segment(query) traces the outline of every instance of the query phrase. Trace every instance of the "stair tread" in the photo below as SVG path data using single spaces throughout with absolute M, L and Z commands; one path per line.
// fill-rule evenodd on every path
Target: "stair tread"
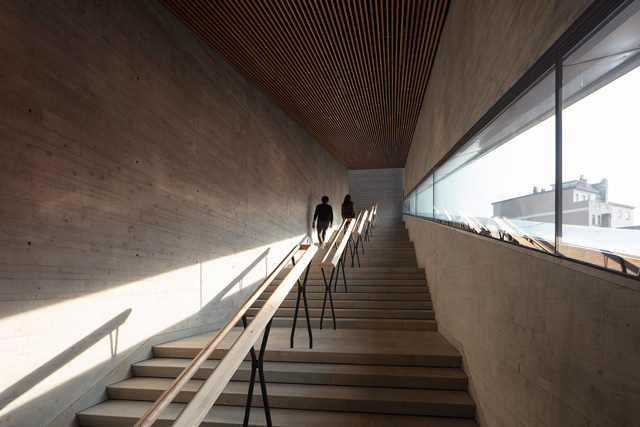
M 308 349 L 305 333 L 297 332 L 298 344 L 293 349 L 289 348 L 290 327 L 272 327 L 265 356 L 266 360 L 281 360 L 311 362 L 334 363 L 385 364 L 417 366 L 460 366 L 461 358 L 459 352 L 436 331 L 418 331 L 361 329 L 357 330 L 345 329 L 336 331 L 332 329 L 313 330 L 313 350 Z M 155 357 L 175 357 L 176 353 L 183 357 L 194 357 L 215 334 L 213 332 L 198 335 L 154 346 Z M 236 328 L 223 339 L 219 347 L 220 351 L 226 351 L 242 331 Z
M 434 310 L 430 309 L 408 309 L 396 308 L 392 309 L 388 308 L 335 308 L 336 312 L 341 311 L 367 312 L 378 313 L 388 313 L 392 312 L 405 313 L 413 313 L 417 312 L 424 313 L 434 313 Z M 291 308 L 287 307 L 282 307 L 278 310 L 295 310 L 295 307 Z M 258 311 L 260 307 L 251 307 L 248 311 Z M 318 310 L 318 308 L 310 308 L 310 310 Z M 302 304 L 299 309 L 303 310 Z
M 352 271 L 366 273 L 383 273 L 387 274 L 392 273 L 417 273 L 424 274 L 425 272 L 424 268 L 416 267 L 373 267 L 370 266 L 354 267 L 347 266 L 347 272 Z M 282 275 L 286 274 L 290 268 L 284 268 Z
M 466 373 L 459 368 L 437 367 L 398 366 L 380 365 L 327 364 L 319 363 L 291 362 L 278 362 L 264 361 L 265 373 L 269 381 L 268 375 L 272 372 L 279 371 L 302 373 L 309 372 L 331 374 L 356 375 L 395 376 L 409 376 L 426 378 L 441 377 L 439 378 L 467 379 Z M 172 358 L 158 358 L 150 359 L 133 364 L 134 367 L 175 368 L 185 368 L 192 362 L 188 359 Z M 203 368 L 212 369 L 216 367 L 219 361 L 210 359 L 203 364 Z M 246 361 L 241 364 L 243 369 L 250 370 L 250 362 Z
M 431 297 L 429 293 L 425 292 L 415 293 L 417 292 L 396 292 L 392 293 L 376 292 L 365 292 L 359 293 L 355 292 L 347 293 L 341 292 L 339 293 L 332 293 L 333 300 L 358 301 L 424 301 L 428 302 L 431 301 Z M 319 292 L 309 292 L 307 295 L 307 299 L 323 299 L 323 293 Z M 285 299 L 289 300 L 295 300 L 297 296 L 295 292 L 290 292 Z M 262 295 L 265 299 L 273 294 L 269 291 L 265 291 Z
M 411 427 L 477 427 L 477 423 L 471 419 L 382 414 L 306 410 L 271 408 L 271 415 L 275 425 L 285 427 L 304 427 L 329 426 L 362 427 L 402 426 Z M 81 426 L 107 426 L 99 423 L 103 420 L 122 420 L 117 425 L 132 425 L 150 408 L 151 402 L 137 401 L 109 400 L 80 412 L 78 416 Z M 216 424 L 231 426 L 241 426 L 245 408 L 233 406 L 216 405 L 209 412 L 203 421 L 203 426 Z M 168 421 L 173 421 L 186 405 L 179 403 L 171 403 L 160 417 L 160 421 L 165 421 L 168 426 Z M 266 425 L 264 418 L 264 411 L 254 408 L 251 413 L 250 424 L 262 426 Z
M 426 286 L 427 284 L 426 279 L 362 279 L 350 277 L 347 277 L 347 281 L 348 285 L 380 285 L 387 286 L 391 285 L 406 286 Z M 322 277 L 318 278 L 309 277 L 307 281 L 307 285 L 324 285 L 324 281 Z M 278 284 L 282 283 L 283 279 L 274 279 L 272 283 L 274 284 Z M 343 281 L 341 273 L 339 277 L 341 283 Z M 327 278 L 327 283 L 330 278 L 330 272 Z
M 357 300 L 334 300 L 334 305 L 336 308 L 347 309 L 387 309 L 422 310 L 433 310 L 431 301 L 395 301 L 389 300 L 385 301 Z M 322 299 L 317 299 L 315 300 L 308 300 L 309 308 L 322 308 Z M 283 308 L 295 308 L 295 300 L 289 299 L 283 302 L 281 306 Z M 261 307 L 266 301 L 266 299 L 258 299 L 254 305 L 256 307 Z
M 295 383 L 312 384 L 410 388 L 423 389 L 466 390 L 467 384 L 467 377 L 460 368 L 435 367 L 419 367 L 376 365 L 361 365 L 345 364 L 274 362 L 264 362 L 267 383 Z M 166 358 L 158 358 L 134 364 L 132 368 L 135 377 L 149 377 L 176 378 L 185 367 L 190 363 L 190 359 Z M 220 360 L 207 360 L 192 378 L 197 379 L 206 379 L 218 364 Z M 248 381 L 250 374 L 251 365 L 250 361 L 243 361 L 232 379 L 236 381 Z
M 336 402 L 345 400 L 349 406 L 346 410 L 354 406 L 355 401 L 373 401 L 382 404 L 432 404 L 475 407 L 475 403 L 466 391 L 404 388 L 370 387 L 337 385 L 300 384 L 288 383 L 267 383 L 270 403 L 275 407 L 278 398 L 303 398 L 324 399 Z M 155 394 L 159 395 L 171 385 L 173 380 L 169 378 L 145 377 L 133 377 L 108 386 L 109 395 L 120 395 L 123 389 L 131 393 L 138 391 L 146 391 L 145 396 L 139 395 L 141 398 L 150 397 Z M 229 381 L 222 394 L 232 394 L 246 396 L 249 382 L 235 381 Z M 182 393 L 193 395 L 203 384 L 205 380 L 195 380 L 191 379 L 182 389 Z M 260 388 L 255 388 L 255 395 L 260 395 Z M 189 395 L 186 400 L 191 400 Z

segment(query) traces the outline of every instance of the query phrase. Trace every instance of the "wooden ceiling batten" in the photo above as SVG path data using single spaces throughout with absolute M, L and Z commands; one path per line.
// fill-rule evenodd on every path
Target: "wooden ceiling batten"
M 390 168 L 404 167 L 444 21 L 449 0 L 160 0 L 177 16 L 292 118 L 305 128 L 313 137 L 350 169 Z

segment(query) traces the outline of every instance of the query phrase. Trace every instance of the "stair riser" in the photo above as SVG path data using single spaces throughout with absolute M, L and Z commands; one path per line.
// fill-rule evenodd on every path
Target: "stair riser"
M 430 294 L 421 292 L 417 293 L 413 292 L 400 293 L 354 293 L 356 292 L 348 293 L 340 292 L 342 293 L 333 293 L 333 302 L 342 300 L 347 301 L 351 300 L 356 301 L 431 301 L 431 297 Z M 307 300 L 322 300 L 324 297 L 324 292 L 307 292 Z M 296 300 L 297 296 L 297 292 L 290 292 L 285 298 L 285 300 Z M 265 292 L 261 295 L 261 299 L 267 299 L 273 294 L 270 292 Z
M 411 427 L 479 427 L 473 419 L 457 419 L 453 425 L 449 423 L 447 418 L 420 417 L 399 415 L 337 412 L 323 411 L 303 411 L 274 408 L 271 411 L 272 418 L 279 427 L 314 427 L 323 426 L 384 427 L 394 426 Z M 132 427 L 150 406 L 151 402 L 133 402 L 127 401 L 124 403 L 135 404 L 138 409 L 133 411 L 122 408 L 118 411 L 108 411 L 108 415 L 101 415 L 99 410 L 94 412 L 92 408 L 83 413 L 79 413 L 77 418 L 82 427 Z M 213 408 L 212 413 L 219 414 L 213 421 L 210 414 L 201 422 L 200 427 L 239 427 L 243 425 L 244 407 L 238 406 L 226 406 L 218 405 Z M 169 407 L 154 424 L 154 427 L 170 427 L 180 411 L 184 408 L 185 404 L 173 403 Z M 263 409 L 256 408 L 251 411 L 249 426 L 266 426 Z
M 345 270 L 345 275 L 354 280 L 368 280 L 372 281 L 385 280 L 391 280 L 395 283 L 399 280 L 420 280 L 423 284 L 426 283 L 425 274 L 399 274 L 395 273 L 385 274 L 358 273 L 358 267 L 352 268 L 347 267 Z M 310 270 L 308 280 L 322 280 L 322 274 Z M 325 275 L 328 281 L 331 274 L 331 269 L 325 269 Z M 274 280 L 273 283 L 277 283 L 282 281 L 282 277 Z M 342 275 L 342 269 L 340 269 L 340 275 Z M 304 280 L 304 275 L 301 276 Z
M 363 255 L 361 254 L 359 258 L 361 266 L 375 267 L 376 266 L 400 266 L 417 267 L 417 262 L 415 257 L 393 257 L 377 255 Z M 352 258 L 348 257 L 348 264 L 349 266 Z M 357 266 L 357 256 L 355 259 Z M 347 264 L 347 261 L 344 262 Z
M 429 291 L 428 286 L 375 286 L 351 285 L 347 279 L 347 289 L 348 293 L 358 294 L 371 292 L 378 293 L 428 293 Z M 324 285 L 311 285 L 306 288 L 307 295 L 313 293 L 324 293 L 325 289 Z M 345 286 L 343 281 L 339 281 L 337 287 L 337 293 L 344 293 Z M 273 292 L 276 287 L 270 285 L 267 289 L 268 292 Z M 297 288 L 294 287 L 291 292 L 295 295 L 297 294 Z M 335 288 L 332 284 L 332 290 Z
M 433 311 L 425 310 L 406 311 L 380 310 L 353 309 L 335 309 L 336 318 L 380 319 L 408 319 L 431 320 L 435 319 L 435 314 Z M 293 317 L 296 308 L 282 308 L 276 311 L 276 317 Z M 309 312 L 310 318 L 320 318 L 321 313 L 321 309 L 310 308 Z M 251 308 L 246 315 L 254 317 L 260 308 Z M 305 312 L 302 303 L 298 311 L 299 316 L 304 316 Z M 325 315 L 330 314 L 330 305 L 327 303 Z
M 295 348 L 291 350 L 279 351 L 265 350 L 265 360 L 269 361 L 286 362 L 317 363 L 357 364 L 370 365 L 417 366 L 428 367 L 446 367 L 459 368 L 461 364 L 461 356 L 413 355 L 383 354 L 372 353 L 368 354 L 361 353 L 357 354 L 345 353 L 337 351 L 324 351 L 314 348 L 312 352 L 306 351 L 308 347 L 308 340 L 306 328 L 306 324 L 303 320 L 305 330 L 298 330 L 296 334 Z M 198 353 L 200 349 L 182 348 L 154 348 L 154 357 L 194 358 Z M 222 359 L 228 351 L 224 349 L 214 351 L 210 359 Z M 332 328 L 331 322 L 325 326 Z M 249 360 L 249 354 L 244 359 Z
M 410 402 L 375 400 L 331 398 L 321 397 L 306 397 L 279 395 L 269 391 L 269 404 L 271 408 L 303 409 L 310 410 L 325 410 L 351 412 L 368 412 L 392 414 L 436 416 L 451 417 L 466 417 L 470 418 L 475 416 L 475 405 L 438 404 L 421 402 Z M 108 388 L 109 397 L 113 399 L 155 401 L 161 394 L 162 390 L 118 389 Z M 216 402 L 219 405 L 245 406 L 247 397 L 245 392 L 230 392 L 225 389 Z M 188 403 L 193 397 L 196 391 L 181 391 L 173 402 Z M 254 391 L 252 406 L 262 407 L 262 400 L 258 389 Z
M 424 268 L 416 267 L 397 266 L 395 267 L 381 267 L 363 266 L 359 267 L 351 268 L 347 266 L 347 271 L 351 270 L 355 271 L 359 273 L 374 274 L 425 274 Z M 277 277 L 280 278 L 284 277 L 290 270 L 289 268 L 285 268 Z M 320 268 L 313 267 L 310 272 L 310 274 L 320 274 Z
M 363 319 L 341 318 L 336 315 L 336 324 L 337 329 L 367 329 L 390 330 L 409 330 L 432 331 L 437 330 L 437 323 L 432 320 L 422 320 L 422 321 L 398 319 Z M 272 326 L 277 327 L 292 327 L 293 318 L 285 317 L 274 317 L 272 321 Z M 323 328 L 328 329 L 333 328 L 333 324 L 330 310 L 326 310 L 323 324 Z M 306 329 L 306 319 L 301 313 L 298 318 L 297 327 Z M 321 327 L 319 318 L 310 318 L 311 324 L 314 329 Z
M 358 249 L 358 253 L 361 255 L 369 255 L 374 254 L 390 256 L 396 256 L 415 257 L 415 252 L 413 248 L 409 249 L 391 248 L 365 247 L 364 254 L 361 248 Z M 349 251 L 348 256 L 352 255 Z
M 360 262 L 360 266 L 383 267 L 401 266 L 416 267 L 417 263 L 415 259 L 411 260 L 396 260 L 387 258 L 369 259 L 364 261 L 361 257 Z M 347 259 L 349 260 L 344 262 L 348 269 L 349 267 L 358 269 L 358 261 L 356 258 L 352 267 L 351 259 Z
M 395 301 L 354 301 L 334 300 L 334 307 L 337 309 L 388 309 L 411 310 L 432 310 L 433 306 L 431 302 Z M 310 308 L 322 308 L 322 300 L 308 300 L 307 303 Z M 285 300 L 280 307 L 285 308 L 295 308 L 295 300 Z M 253 305 L 253 307 L 263 307 L 265 300 L 258 300 Z
M 415 260 L 416 256 L 415 253 L 410 253 L 406 251 L 386 251 L 382 250 L 374 251 L 365 250 L 364 254 L 359 248 L 358 250 L 358 254 L 355 258 L 359 257 L 361 261 L 373 258 L 398 259 L 408 259 Z M 319 262 L 323 258 L 325 254 L 319 254 L 313 258 L 313 262 Z M 351 253 L 347 253 L 347 259 L 351 260 Z
M 357 386 L 390 387 L 443 390 L 467 390 L 467 378 L 430 377 L 375 375 L 355 375 L 351 374 L 279 371 L 274 369 L 266 361 L 265 366 L 265 376 L 267 383 L 282 383 L 328 385 Z M 173 367 L 147 367 L 134 365 L 132 368 L 134 376 L 141 377 L 175 378 L 181 373 L 183 368 Z M 231 381 L 250 381 L 250 362 L 244 362 L 233 377 Z M 192 378 L 206 380 L 211 374 L 214 368 L 205 368 L 198 371 Z
M 426 280 L 422 279 L 407 279 L 403 280 L 389 279 L 357 279 L 347 275 L 345 270 L 345 275 L 347 278 L 348 285 L 359 286 L 365 285 L 368 286 L 426 286 Z M 307 281 L 307 286 L 324 286 L 325 281 L 321 278 L 309 278 Z M 280 280 L 274 280 L 272 286 L 276 286 L 283 282 Z M 338 276 L 340 281 L 343 281 L 342 269 Z M 330 273 L 326 275 L 327 284 L 331 277 Z M 332 280 L 335 281 L 335 272 Z

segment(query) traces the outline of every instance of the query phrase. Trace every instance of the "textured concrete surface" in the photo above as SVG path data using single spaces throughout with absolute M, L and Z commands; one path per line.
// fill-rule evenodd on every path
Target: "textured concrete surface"
M 635 426 L 640 417 L 640 285 L 637 280 L 625 278 L 577 264 L 434 223 L 410 217 L 406 220 L 421 266 L 425 268 L 440 332 L 462 353 L 464 370 L 469 374 L 470 390 L 477 404 L 480 424 L 488 426 Z
M 312 210 L 324 193 L 336 201 L 347 192 L 347 170 L 156 0 L 132 2 L 4 1 L 0 7 L 0 174 L 0 400 L 0 425 L 46 425 L 91 389 L 94 399 L 100 399 L 99 383 L 151 336 L 172 339 L 218 327 L 263 275 L 292 246 L 309 234 Z
M 408 193 L 457 142 L 557 39 L 592 1 L 586 0 L 534 0 L 520 1 L 490 0 L 482 1 L 452 0 L 450 6 L 441 40 L 424 98 L 405 169 L 405 188 Z
M 638 283 L 615 275 L 496 242 L 414 218 L 406 218 L 407 226 L 416 248 L 420 267 L 425 267 L 440 331 L 462 353 L 464 366 L 470 378 L 470 391 L 477 404 L 477 420 L 484 426 L 630 426 L 638 424 L 640 403 L 640 300 Z M 411 190 L 420 180 L 570 25 L 591 2 L 586 0 L 485 1 L 481 2 L 453 0 L 450 8 L 405 170 L 405 189 Z
M 349 180 L 349 192 L 356 206 L 356 212 L 374 203 L 378 203 L 378 217 L 379 221 L 388 222 L 395 222 L 402 221 L 403 199 L 403 181 L 404 177 L 402 168 L 396 168 L 394 169 L 383 169 L 351 170 L 348 172 Z

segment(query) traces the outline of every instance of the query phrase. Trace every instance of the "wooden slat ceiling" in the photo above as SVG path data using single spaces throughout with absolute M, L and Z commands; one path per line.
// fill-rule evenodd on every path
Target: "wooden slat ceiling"
M 304 127 L 311 135 L 350 169 L 360 169 L 404 167 L 445 16 L 449 0 L 319 0 L 160 0 L 172 11 L 291 117 Z

